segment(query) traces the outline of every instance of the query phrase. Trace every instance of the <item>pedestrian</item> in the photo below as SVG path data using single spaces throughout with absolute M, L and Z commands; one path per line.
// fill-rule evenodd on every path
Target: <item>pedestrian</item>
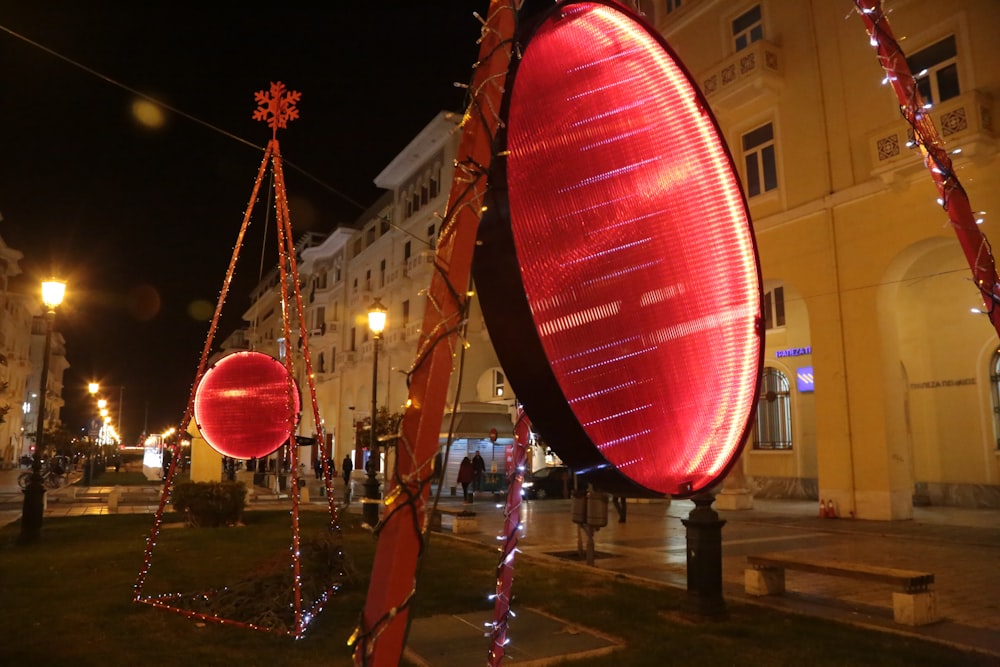
M 626 496 L 617 496 L 613 496 L 613 503 L 619 517 L 619 523 L 626 523 L 627 513 L 627 500 Z
M 466 455 L 462 460 L 458 469 L 457 480 L 461 485 L 463 490 L 463 497 L 465 504 L 472 503 L 473 497 L 468 489 L 474 478 L 474 467 L 471 459 Z
M 472 460 L 473 468 L 473 491 L 482 491 L 483 487 L 483 482 L 485 474 L 485 463 L 479 451 L 477 450 Z
M 322 475 L 322 470 L 323 464 L 321 458 L 317 458 L 314 463 L 314 470 L 316 480 L 321 479 Z
M 349 505 L 351 501 L 351 488 L 350 477 L 354 467 L 349 454 L 344 457 L 342 464 L 342 476 L 345 484 L 344 495 L 344 503 Z

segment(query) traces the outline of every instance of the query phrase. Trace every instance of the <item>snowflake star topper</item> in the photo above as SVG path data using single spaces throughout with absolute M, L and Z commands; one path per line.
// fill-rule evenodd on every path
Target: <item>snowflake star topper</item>
M 253 119 L 267 122 L 276 135 L 277 129 L 287 127 L 287 122 L 299 118 L 299 112 L 296 106 L 301 97 L 301 93 L 297 91 L 286 90 L 285 84 L 279 82 L 272 82 L 268 91 L 261 90 L 255 93 L 255 99 L 259 106 L 253 113 Z

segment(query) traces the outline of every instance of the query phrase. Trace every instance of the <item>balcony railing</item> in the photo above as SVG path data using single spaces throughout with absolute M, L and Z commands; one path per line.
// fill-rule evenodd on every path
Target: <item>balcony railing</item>
M 992 97 L 980 91 L 972 90 L 938 105 L 930 110 L 929 115 L 948 152 L 960 149 L 963 156 L 970 157 L 985 150 L 995 150 L 996 138 Z M 918 148 L 912 144 L 913 134 L 909 125 L 903 118 L 869 133 L 868 140 L 873 176 L 878 176 L 888 182 L 899 176 L 923 170 L 924 165 Z
M 433 264 L 435 257 L 435 252 L 431 250 L 425 250 L 410 257 L 406 260 L 405 269 L 405 276 L 412 277 L 430 269 Z
M 746 48 L 738 51 L 710 68 L 698 77 L 703 92 L 713 109 L 719 111 L 734 111 L 746 104 L 754 102 L 760 97 L 776 95 L 784 85 L 783 59 L 781 48 L 764 40 L 758 40 Z

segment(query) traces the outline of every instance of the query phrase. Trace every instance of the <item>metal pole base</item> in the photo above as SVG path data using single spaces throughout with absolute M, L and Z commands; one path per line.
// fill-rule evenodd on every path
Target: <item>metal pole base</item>
M 365 491 L 365 498 L 363 504 L 363 518 L 365 522 L 374 527 L 379 522 L 379 510 L 381 503 L 380 488 L 380 483 L 375 475 L 369 474 L 363 484 Z
M 24 491 L 24 498 L 21 523 L 21 532 L 18 540 L 18 544 L 27 544 L 37 542 L 40 538 L 43 519 L 45 498 L 45 489 L 40 476 L 36 473 Z
M 689 519 L 681 519 L 687 530 L 687 588 L 688 594 L 687 609 L 691 614 L 704 618 L 716 619 L 725 617 L 727 613 L 722 591 L 722 575 L 721 530 L 725 523 L 711 507 L 715 497 L 710 493 L 702 493 L 693 498 L 696 507 L 689 513 Z

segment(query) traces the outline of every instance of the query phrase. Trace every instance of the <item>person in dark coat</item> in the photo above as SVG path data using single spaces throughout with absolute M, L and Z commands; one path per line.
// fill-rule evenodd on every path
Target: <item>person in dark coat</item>
M 317 458 L 314 463 L 314 470 L 316 479 L 321 479 L 323 467 L 323 463 L 321 458 Z
M 482 491 L 486 468 L 485 462 L 478 450 L 477 450 L 472 460 L 473 468 L 473 491 Z
M 353 468 L 353 463 L 350 458 L 349 454 L 344 457 L 342 465 L 342 476 L 345 484 L 344 495 L 344 500 L 345 504 L 350 504 L 351 498 L 351 488 L 350 479 Z
M 457 481 L 462 485 L 464 502 L 468 504 L 472 502 L 472 495 L 470 492 L 469 487 L 474 478 L 474 467 L 471 459 L 466 455 L 461 462 L 458 470 Z

